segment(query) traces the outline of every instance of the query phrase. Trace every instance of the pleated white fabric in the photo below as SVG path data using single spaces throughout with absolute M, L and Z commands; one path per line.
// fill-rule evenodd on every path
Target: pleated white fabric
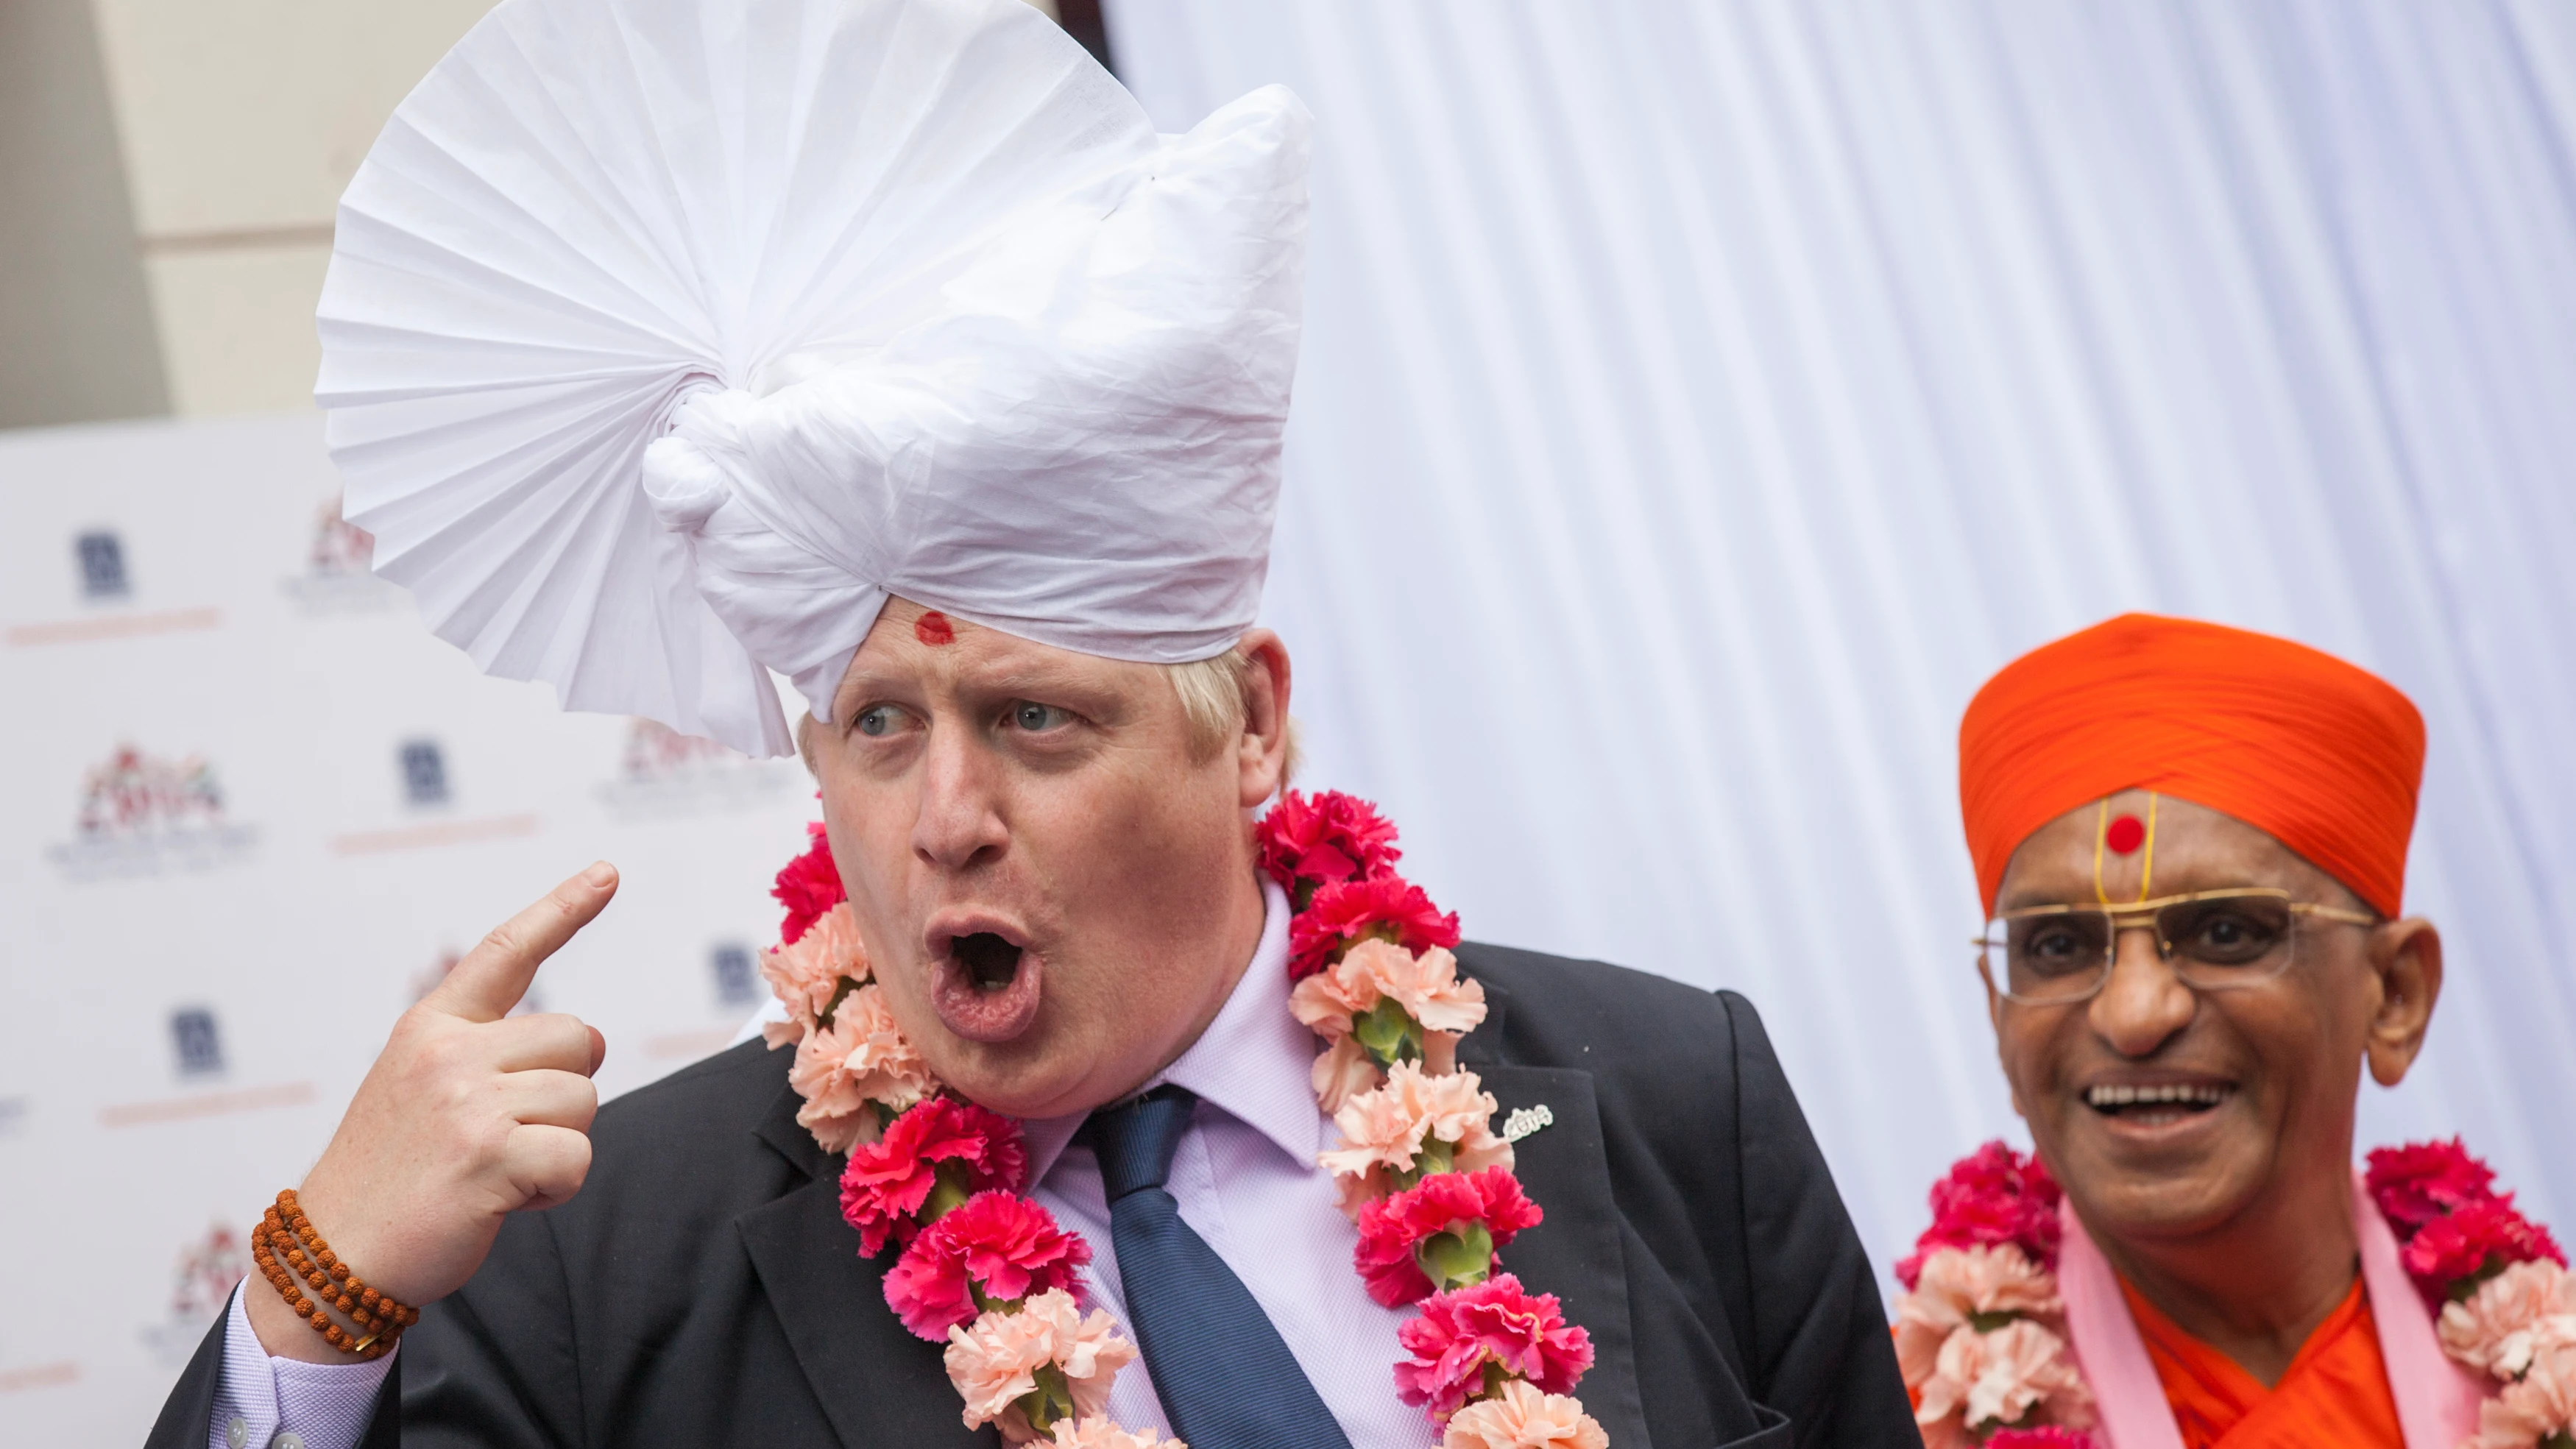
M 1050 644 L 1164 663 L 1221 653 L 1253 620 L 1266 567 L 1302 279 L 1307 114 L 1275 86 L 1223 107 L 1184 137 L 1159 137 L 1139 106 L 1061 30 L 1016 0 L 504 0 L 400 107 L 344 197 L 319 319 L 325 355 L 318 391 L 352 519 L 376 534 L 376 570 L 413 590 L 431 627 L 494 674 L 552 683 L 567 708 L 638 714 L 756 755 L 793 749 L 768 669 L 789 676 L 817 715 L 889 591 Z

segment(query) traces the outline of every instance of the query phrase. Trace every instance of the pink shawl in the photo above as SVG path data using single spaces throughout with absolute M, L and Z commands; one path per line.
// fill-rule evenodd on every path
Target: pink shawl
M 2407 1449 L 2452 1449 L 2476 1433 L 2483 1392 L 2478 1380 L 2450 1360 L 2440 1345 L 2432 1320 L 2403 1268 L 2396 1238 L 2355 1174 L 2354 1203 L 2361 1270 Z M 2112 1267 L 2086 1233 L 2069 1200 L 2061 1204 L 2062 1236 L 2057 1274 L 2074 1353 L 2097 1402 L 2101 1423 L 2095 1434 L 2111 1449 L 2183 1449 L 2181 1437 Z

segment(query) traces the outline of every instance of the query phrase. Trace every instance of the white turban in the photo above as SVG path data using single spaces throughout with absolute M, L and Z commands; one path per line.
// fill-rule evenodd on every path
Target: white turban
M 818 717 L 889 593 L 1040 642 L 1115 658 L 1175 663 L 1223 653 L 1254 621 L 1267 561 L 1297 339 L 1306 214 L 1307 113 L 1284 88 L 1254 91 L 1180 137 L 1158 137 L 1136 102 L 1056 26 L 1018 0 L 503 0 L 401 105 L 345 195 L 319 317 L 325 358 L 318 388 L 352 520 L 376 535 L 375 569 L 413 590 L 431 627 L 494 674 L 551 682 L 568 708 L 638 714 L 755 754 L 793 749 L 768 669 L 788 675 Z

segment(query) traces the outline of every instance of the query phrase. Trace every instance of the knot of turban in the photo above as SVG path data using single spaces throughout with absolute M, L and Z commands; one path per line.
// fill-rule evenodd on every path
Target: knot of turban
M 2042 646 L 1999 670 L 1971 700 L 1960 730 L 1960 803 L 1984 907 L 1991 914 L 2012 853 L 2039 827 L 2070 810 L 2125 789 L 2145 789 L 2191 801 L 2260 828 L 2341 882 L 2384 916 L 2398 916 L 2425 749 L 2424 723 L 2411 701 L 2383 679 L 2323 652 L 2273 636 L 2189 620 L 2130 613 Z

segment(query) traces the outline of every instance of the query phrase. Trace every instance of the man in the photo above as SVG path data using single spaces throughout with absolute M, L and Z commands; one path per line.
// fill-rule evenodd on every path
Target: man
M 1292 671 L 1284 644 L 1253 626 L 1279 471 L 1303 235 L 1304 111 L 1274 88 L 1166 141 L 1080 50 L 1016 0 L 707 0 L 507 0 L 409 100 L 348 199 L 325 314 L 325 405 L 381 569 L 413 586 L 433 624 L 495 666 L 551 679 L 572 703 L 646 713 L 756 749 L 786 744 L 765 668 L 796 682 L 833 857 L 886 1009 L 939 1083 L 1024 1124 L 1032 1195 L 1096 1254 L 1082 1285 L 1121 1325 L 1179 1302 L 1229 1347 L 1218 1371 L 1166 1339 L 1113 1383 L 1107 1410 L 1128 1431 L 1250 1424 L 1200 1445 L 1432 1445 L 1438 1432 L 1394 1392 L 1400 1324 L 1352 1272 L 1356 1235 L 1316 1154 L 1333 1143 L 1311 1085 L 1315 1038 L 1288 1013 L 1288 897 L 1257 870 L 1251 816 L 1284 781 Z M 506 1017 L 540 961 L 607 905 L 616 875 L 599 864 L 491 934 L 395 1031 L 296 1200 L 342 1263 L 422 1315 L 390 1357 L 354 1361 L 254 1277 L 173 1393 L 154 1444 L 849 1445 L 995 1442 L 964 1426 L 939 1345 L 906 1332 L 840 1203 L 843 1161 L 802 1124 L 788 1054 L 748 1043 L 593 1113 L 599 1035 L 568 1016 Z M 1908 1431 L 1882 1313 L 1855 1235 L 1749 1004 L 1613 968 L 1470 944 L 1457 953 L 1487 1012 L 1456 1050 L 1507 1112 L 1544 1107 L 1553 1124 L 1518 1142 L 1518 1177 L 1546 1215 L 1509 1245 L 1506 1264 L 1591 1333 L 1582 1405 L 1619 1446 L 1894 1444 Z M 1159 1171 L 1198 1257 L 1135 1253 L 1096 1132 L 1155 1101 L 1186 1113 Z M 697 314 L 723 316 L 741 356 L 662 356 Z M 589 75 L 602 56 L 653 68 L 653 84 Z M 659 268 L 594 271 L 651 240 Z M 830 113 L 798 148 L 761 131 Z
M 2440 938 L 2430 921 L 2402 915 L 2402 885 L 2425 743 L 2417 710 L 2389 684 L 2340 660 L 2277 638 L 2190 621 L 2130 615 L 2046 645 L 2006 667 L 1972 701 L 1960 730 L 1962 810 L 1989 918 L 1984 961 L 1999 1057 L 2019 1111 L 2068 1205 L 2057 1274 L 2074 1353 L 2115 1446 L 2450 1445 L 2476 1429 L 2476 1393 L 2441 1360 L 2428 1316 L 2352 1166 L 2360 1072 L 2393 1087 L 2420 1051 L 2444 974 Z

